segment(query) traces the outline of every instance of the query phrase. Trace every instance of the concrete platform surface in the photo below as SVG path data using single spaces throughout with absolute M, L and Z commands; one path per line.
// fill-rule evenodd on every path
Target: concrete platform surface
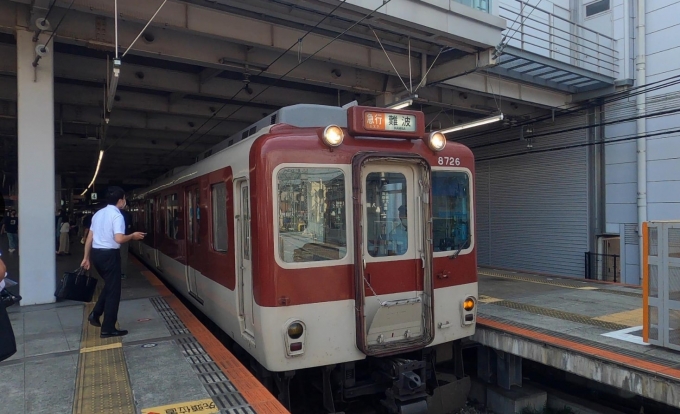
M 676 407 L 680 407 L 680 353 L 646 344 L 642 339 L 642 290 L 634 287 L 569 278 L 534 274 L 487 268 L 479 268 L 479 291 L 478 326 L 473 339 L 479 343 L 627 391 Z
M 129 330 L 129 334 L 121 338 L 99 338 L 100 329 L 87 324 L 87 317 L 94 304 L 69 301 L 25 307 L 13 306 L 8 309 L 16 338 L 18 353 L 0 364 L 0 387 L 1 413 L 143 413 L 286 413 L 285 409 L 236 359 L 157 278 L 131 256 L 125 279 L 119 314 L 119 328 Z M 71 256 L 56 257 L 59 274 L 78 267 L 82 256 L 82 245 L 74 242 Z M 21 277 L 17 275 L 19 255 L 3 256 L 8 266 L 11 277 L 21 283 Z

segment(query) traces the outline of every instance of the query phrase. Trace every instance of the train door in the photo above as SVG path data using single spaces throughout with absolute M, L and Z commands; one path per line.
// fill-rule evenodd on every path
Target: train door
M 185 189 L 186 215 L 186 254 L 186 274 L 188 293 L 200 302 L 201 301 L 197 287 L 196 279 L 198 271 L 197 266 L 199 262 L 198 254 L 200 250 L 199 241 L 200 203 L 200 190 L 198 186 L 192 186 Z
M 235 196 L 237 225 L 236 227 L 239 253 L 238 270 L 239 279 L 238 284 L 239 310 L 240 317 L 242 321 L 242 330 L 244 334 L 250 337 L 254 337 L 253 300 L 252 270 L 250 226 L 251 224 L 250 215 L 250 209 L 249 184 L 247 180 L 241 180 L 236 183 L 238 197 Z
M 358 331 L 358 345 L 368 355 L 376 355 L 406 350 L 417 345 L 431 342 L 432 303 L 431 298 L 431 257 L 426 230 L 429 217 L 429 170 L 415 159 L 411 163 L 383 160 L 364 161 L 359 171 L 355 171 L 360 177 L 361 223 L 357 249 L 362 258 L 359 264 L 357 286 L 363 286 L 363 290 L 358 290 L 357 302 L 360 306 L 361 327 Z

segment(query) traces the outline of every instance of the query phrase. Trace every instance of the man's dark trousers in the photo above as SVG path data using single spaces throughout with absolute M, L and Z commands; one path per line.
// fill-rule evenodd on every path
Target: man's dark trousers
M 93 264 L 100 276 L 104 279 L 105 285 L 93 309 L 94 316 L 99 319 L 103 312 L 104 318 L 101 329 L 102 333 L 109 333 L 116 330 L 117 317 L 121 295 L 121 262 L 120 251 L 117 249 L 93 249 L 91 254 Z

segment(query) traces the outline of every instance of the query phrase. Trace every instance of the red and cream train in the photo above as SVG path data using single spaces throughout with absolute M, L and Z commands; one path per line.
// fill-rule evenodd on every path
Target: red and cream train
M 282 109 L 201 155 L 194 165 L 173 170 L 146 189 L 136 191 L 129 201 L 137 229 L 149 233 L 143 242 L 134 242 L 133 250 L 252 356 L 267 373 L 273 373 L 283 401 L 288 398 L 286 380 L 299 370 L 318 372 L 325 407 L 332 412 L 337 404 L 368 393 L 379 396 L 387 412 L 427 412 L 426 396 L 438 382 L 431 380 L 431 363 L 453 358 L 461 363 L 460 341 L 474 333 L 476 319 L 477 281 L 474 212 L 474 160 L 471 150 L 436 133 L 426 133 L 423 112 L 354 106 L 346 108 L 296 104 Z

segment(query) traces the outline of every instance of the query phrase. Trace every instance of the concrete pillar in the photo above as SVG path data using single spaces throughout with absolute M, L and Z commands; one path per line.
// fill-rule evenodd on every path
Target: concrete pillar
M 22 29 L 17 29 L 18 140 L 18 171 L 19 205 L 18 214 L 21 220 L 19 231 L 19 261 L 20 293 L 23 298 L 21 306 L 55 302 L 54 292 L 56 285 L 56 241 L 54 200 L 55 186 L 54 101 L 53 50 L 52 44 L 48 46 L 49 52 L 40 61 L 36 69 L 32 66 L 35 56 L 36 43 L 32 41 L 33 33 Z M 47 41 L 48 35 L 43 34 L 37 43 L 41 44 Z

